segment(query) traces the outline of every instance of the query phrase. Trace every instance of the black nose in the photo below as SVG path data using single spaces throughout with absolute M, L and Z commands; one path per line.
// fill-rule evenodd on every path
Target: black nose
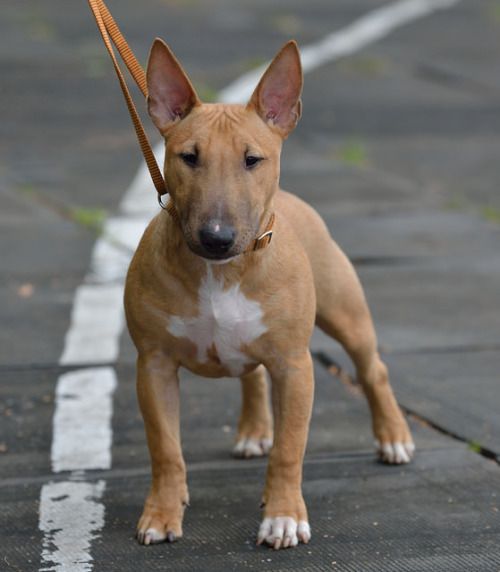
M 221 255 L 227 253 L 233 245 L 235 240 L 236 232 L 232 226 L 224 225 L 216 221 L 207 224 L 200 229 L 199 234 L 200 241 L 205 250 L 209 253 L 215 255 Z

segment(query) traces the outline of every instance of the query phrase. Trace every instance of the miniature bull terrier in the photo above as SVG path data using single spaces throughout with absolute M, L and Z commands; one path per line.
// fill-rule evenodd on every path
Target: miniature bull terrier
M 165 178 L 170 196 L 169 212 L 161 210 L 148 226 L 131 263 L 126 282 L 125 303 L 129 331 L 137 349 L 137 391 L 152 463 L 152 484 L 136 531 L 139 542 L 146 545 L 181 538 L 183 514 L 189 498 L 180 440 L 178 371 L 181 366 L 204 377 L 239 376 L 242 388 L 242 406 L 234 452 L 243 458 L 270 454 L 262 499 L 263 519 L 257 534 L 257 544 L 265 543 L 277 549 L 309 542 L 311 535 L 307 511 L 301 490 L 302 466 L 313 400 L 313 366 L 309 346 L 314 324 L 341 343 L 353 361 L 372 413 L 373 428 L 381 459 L 390 464 L 409 463 L 414 451 L 412 436 L 392 392 L 386 367 L 379 357 L 375 332 L 360 283 L 350 262 L 331 237 L 322 219 L 307 203 L 279 189 L 281 143 L 295 127 L 301 114 L 302 69 L 296 43 L 290 40 L 271 62 L 247 105 L 202 104 L 182 68 L 166 44 L 156 38 L 147 65 L 148 112 L 165 141 Z M 272 417 L 268 401 L 267 373 L 272 381 Z

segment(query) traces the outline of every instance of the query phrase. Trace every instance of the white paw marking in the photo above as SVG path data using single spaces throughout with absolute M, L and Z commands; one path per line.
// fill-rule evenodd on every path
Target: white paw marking
M 266 455 L 272 447 L 272 439 L 266 438 L 262 439 L 246 438 L 241 438 L 236 444 L 233 449 L 233 454 L 238 457 L 245 458 L 258 457 Z
M 163 533 L 152 527 L 151 527 L 146 530 L 138 530 L 136 535 L 138 540 L 140 544 L 147 545 L 160 543 L 165 541 L 170 542 L 175 542 L 177 539 L 176 535 L 171 531 L 165 532 Z
M 391 464 L 406 464 L 410 462 L 415 452 L 415 445 L 411 441 L 403 443 L 399 442 L 380 444 L 377 440 L 375 443 L 380 458 L 385 462 Z
M 240 290 L 240 284 L 235 284 L 225 291 L 223 280 L 216 280 L 211 266 L 207 264 L 207 274 L 202 281 L 198 294 L 198 316 L 192 317 L 171 316 L 167 329 L 173 336 L 188 339 L 197 346 L 197 358 L 201 364 L 208 360 L 207 351 L 215 346 L 217 353 L 222 365 L 226 367 L 233 376 L 240 376 L 249 362 L 247 357 L 241 350 L 242 345 L 248 345 L 268 330 L 263 322 L 263 310 L 258 302 L 247 298 Z
M 138 532 L 138 538 L 141 543 L 145 545 L 154 544 L 159 543 L 164 541 L 166 537 L 166 533 L 162 533 L 154 528 L 149 528 L 144 532 Z
M 265 543 L 276 549 L 292 547 L 296 546 L 299 542 L 308 543 L 311 537 L 311 532 L 309 524 L 305 521 L 301 521 L 297 524 L 294 518 L 285 516 L 278 516 L 280 517 L 265 518 L 262 522 L 259 528 L 257 540 L 257 544 Z

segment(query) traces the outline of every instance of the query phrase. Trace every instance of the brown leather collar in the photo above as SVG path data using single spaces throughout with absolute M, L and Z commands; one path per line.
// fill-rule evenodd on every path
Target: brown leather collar
M 275 220 L 275 214 L 271 213 L 269 220 L 263 232 L 256 238 L 252 241 L 244 252 L 245 253 L 257 251 L 269 245 L 272 239 L 273 233 L 273 228 Z M 158 202 L 161 208 L 167 211 L 170 216 L 179 224 L 179 217 L 176 209 L 171 199 L 165 204 L 162 199 L 162 195 L 158 194 Z
M 250 252 L 262 249 L 269 245 L 272 239 L 273 233 L 273 228 L 275 220 L 275 216 L 274 212 L 271 214 L 266 227 L 263 233 L 252 241 L 248 247 L 245 252 Z

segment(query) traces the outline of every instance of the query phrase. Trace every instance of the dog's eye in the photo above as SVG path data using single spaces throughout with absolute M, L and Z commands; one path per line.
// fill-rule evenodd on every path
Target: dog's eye
M 189 166 L 192 167 L 196 167 L 198 163 L 198 155 L 195 153 L 181 153 L 180 156 L 184 163 Z
M 245 166 L 247 169 L 251 169 L 261 161 L 263 160 L 261 159 L 263 158 L 250 155 L 249 155 L 245 157 Z

